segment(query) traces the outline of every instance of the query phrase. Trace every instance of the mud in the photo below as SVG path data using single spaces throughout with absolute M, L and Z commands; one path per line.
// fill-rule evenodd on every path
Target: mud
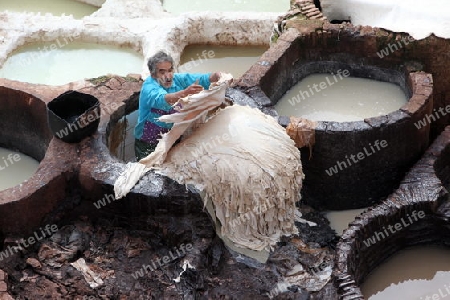
M 268 295 L 278 282 L 282 282 L 289 270 L 294 266 L 300 264 L 310 273 L 319 272 L 321 262 L 332 262 L 334 255 L 333 245 L 336 237 L 321 216 L 305 208 L 304 214 L 317 222 L 324 222 L 315 228 L 304 224 L 299 227 L 305 242 L 298 238 L 283 239 L 270 256 L 267 264 L 258 268 L 253 268 L 237 261 L 224 246 L 221 240 L 216 237 L 211 221 L 205 212 L 194 218 L 190 215 L 177 217 L 161 214 L 144 217 L 128 217 L 103 207 L 100 215 L 92 214 L 92 203 L 79 199 L 71 199 L 82 203 L 70 216 L 80 216 L 75 218 L 65 218 L 57 224 L 59 230 L 52 235 L 0 261 L 0 269 L 7 273 L 6 282 L 9 294 L 15 299 L 189 299 L 269 299 Z M 290 286 L 286 292 L 278 294 L 274 299 L 338 299 L 331 280 L 320 292 L 306 292 L 307 282 L 296 279 L 299 284 Z M 81 258 L 85 259 L 86 264 L 103 282 L 98 288 L 92 288 L 86 280 L 81 272 L 70 265 Z M 5 249 L 16 244 L 16 240 L 28 237 L 18 237 L 8 236 L 5 240 Z M 179 283 L 174 281 L 180 274 L 185 259 L 195 268 L 189 268 L 182 274 Z M 168 256 L 171 260 L 165 264 L 162 259 Z M 183 243 L 189 251 L 180 249 Z M 143 270 L 144 264 L 153 267 Z M 321 241 L 317 242 L 317 236 L 322 236 Z

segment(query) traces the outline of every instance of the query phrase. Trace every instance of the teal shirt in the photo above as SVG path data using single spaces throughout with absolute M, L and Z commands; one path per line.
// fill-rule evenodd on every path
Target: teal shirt
M 147 121 L 155 124 L 160 127 L 170 129 L 173 124 L 161 122 L 156 120 L 162 115 L 151 111 L 152 108 L 164 111 L 168 113 L 172 110 L 172 106 L 166 102 L 165 97 L 166 94 L 180 91 L 185 89 L 192 84 L 198 79 L 200 84 L 206 89 L 208 89 L 210 85 L 210 73 L 203 74 L 179 73 L 174 73 L 172 86 L 166 89 L 158 83 L 155 79 L 150 76 L 145 80 L 142 86 L 139 98 L 138 119 L 134 132 L 135 138 L 140 139 L 144 133 L 144 126 Z

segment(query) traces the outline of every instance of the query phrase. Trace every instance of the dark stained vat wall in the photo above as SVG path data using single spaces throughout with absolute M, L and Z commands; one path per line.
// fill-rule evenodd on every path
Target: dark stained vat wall
M 448 193 L 444 187 L 442 180 L 450 177 L 447 165 L 442 165 L 449 159 L 450 139 L 450 127 L 447 127 L 405 177 L 399 188 L 380 204 L 371 208 L 356 219 L 344 233 L 337 246 L 336 265 L 336 284 L 342 299 L 364 299 L 358 287 L 374 268 L 396 252 L 409 246 L 435 244 L 450 246 L 450 219 Z M 425 213 L 425 217 L 396 232 L 378 240 L 369 246 L 363 242 L 372 237 L 389 225 L 394 225 L 403 219 L 408 221 L 408 213 L 410 217 L 413 211 Z
M 336 210 L 367 207 L 379 202 L 390 194 L 398 185 L 405 174 L 420 157 L 429 145 L 429 137 L 430 123 L 418 130 L 414 124 L 433 111 L 433 77 L 428 73 L 419 71 L 420 62 L 414 61 L 395 64 L 386 64 L 382 59 L 372 57 L 359 50 L 361 46 L 373 40 L 371 36 L 358 36 L 350 29 L 338 30 L 339 38 L 329 31 L 318 34 L 315 27 L 307 27 L 300 33 L 292 28 L 281 35 L 276 44 L 263 54 L 259 61 L 250 68 L 237 83 L 235 87 L 255 100 L 263 111 L 271 115 L 277 115 L 273 107 L 286 91 L 310 73 L 335 73 L 339 70 L 349 70 L 351 76 L 361 77 L 394 83 L 400 86 L 410 98 L 409 102 L 401 108 L 385 116 L 374 117 L 355 122 L 318 122 L 314 129 L 315 141 L 310 158 L 310 148 L 301 148 L 305 179 L 302 191 L 304 201 L 315 208 Z M 377 141 L 385 141 L 389 146 L 368 157 L 341 170 L 331 177 L 326 171 L 349 157 L 369 148 Z M 285 127 L 290 124 L 289 116 L 279 117 L 279 123 Z
M 406 33 L 397 33 L 378 28 L 374 28 L 367 26 L 355 26 L 351 24 L 332 24 L 319 20 L 290 20 L 285 25 L 286 29 L 272 48 L 281 53 L 287 52 L 281 56 L 273 56 L 274 52 L 270 51 L 267 55 L 263 55 L 259 63 L 254 65 L 254 72 L 248 73 L 246 78 L 241 81 L 241 85 L 249 88 L 255 85 L 261 78 L 263 74 L 274 62 L 278 62 L 278 68 L 271 70 L 271 75 L 261 82 L 261 87 L 270 99 L 274 99 L 280 96 L 277 92 L 283 94 L 286 87 L 291 85 L 287 82 L 283 83 L 274 76 L 289 73 L 289 68 L 299 60 L 310 61 L 329 60 L 334 57 L 337 61 L 345 61 L 352 57 L 361 57 L 365 64 L 394 69 L 404 65 L 411 70 L 421 70 L 432 74 L 434 79 L 434 108 L 440 108 L 450 104 L 450 87 L 448 80 L 450 73 L 450 39 L 444 39 L 432 35 L 424 39 L 416 41 Z M 450 114 L 447 114 L 432 124 L 431 131 L 432 140 L 437 136 L 450 121 Z M 389 55 L 382 55 L 381 50 L 387 50 Z M 271 79 L 275 79 L 275 84 L 270 83 Z M 255 73 L 260 75 L 255 77 Z
M 59 202 L 64 201 L 67 196 L 66 192 L 70 190 L 68 183 L 75 173 L 73 166 L 77 161 L 74 149 L 66 148 L 65 144 L 52 138 L 47 121 L 46 102 L 30 93 L 33 88 L 29 87 L 27 92 L 21 90 L 22 84 L 2 79 L 0 86 L 0 146 L 21 152 L 32 157 L 40 162 L 38 169 L 29 179 L 20 184 L 0 192 L 0 231 L 6 234 L 25 234 L 30 233 L 41 226 L 45 217 L 55 209 Z
M 21 91 L 12 89 L 0 85 L 0 145 L 9 149 L 16 149 L 23 153 L 29 155 L 40 162 L 44 157 L 52 136 L 47 124 L 46 105 L 44 102 L 31 95 Z

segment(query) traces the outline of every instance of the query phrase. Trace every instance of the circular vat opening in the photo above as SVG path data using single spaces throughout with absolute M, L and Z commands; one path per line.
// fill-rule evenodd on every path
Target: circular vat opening
M 396 74 L 386 74 L 380 69 L 369 69 L 365 72 L 352 72 L 365 77 L 350 76 L 350 69 L 339 69 L 334 73 L 313 73 L 302 79 L 277 101 L 275 108 L 279 115 L 300 117 L 315 121 L 328 121 L 345 122 L 362 121 L 367 118 L 386 115 L 401 108 L 409 100 L 409 92 L 405 91 L 406 83 L 404 76 L 400 72 Z M 314 69 L 320 69 L 320 65 L 314 64 Z M 380 80 L 369 78 L 380 78 Z
M 17 185 L 33 176 L 37 170 L 40 162 L 43 160 L 52 136 L 47 124 L 46 106 L 44 102 L 24 92 L 7 88 L 8 87 L 0 87 L 0 159 L 0 190 L 5 190 Z
M 338 278 L 337 282 L 341 294 L 347 294 L 348 299 L 362 299 L 355 296 L 360 293 L 364 295 L 365 299 L 394 299 L 388 295 L 398 294 L 398 299 L 419 299 L 424 294 L 431 293 L 441 281 L 443 275 L 448 281 L 450 274 L 450 265 L 447 259 L 449 251 L 448 226 L 430 208 L 430 204 L 417 203 L 398 209 L 388 205 L 391 203 L 388 198 L 384 204 L 374 207 L 353 222 L 340 241 L 337 248 L 338 268 Z M 411 283 L 406 280 L 416 280 L 417 286 L 409 288 Z M 352 282 L 360 287 L 359 290 L 349 282 L 349 275 L 353 277 Z M 398 198 L 402 198 L 400 190 Z M 411 203 L 417 199 L 410 199 Z M 344 271 L 345 275 L 339 272 Z
M 305 179 L 302 191 L 304 202 L 318 209 L 325 210 L 336 210 L 364 208 L 381 201 L 396 188 L 408 169 L 418 160 L 428 146 L 429 140 L 429 123 L 422 128 L 416 124 L 432 106 L 430 86 L 432 81 L 430 74 L 409 72 L 401 69 L 388 69 L 369 65 L 332 61 L 300 62 L 294 69 L 292 75 L 285 75 L 287 83 L 283 83 L 284 92 L 277 90 L 278 97 L 274 97 L 272 114 L 276 115 L 277 107 L 285 116 L 279 117 L 280 124 L 287 127 L 289 134 L 294 137 L 304 131 L 309 131 L 314 137 L 313 144 L 300 145 Z M 358 81 L 363 80 L 376 87 L 372 90 L 362 87 L 359 98 L 352 95 L 354 87 L 343 85 L 341 91 L 350 93 L 334 102 L 322 103 L 313 97 L 323 97 L 350 77 Z M 304 78 L 316 73 L 325 74 L 317 83 L 307 83 L 305 87 L 283 97 L 286 91 Z M 332 121 L 317 121 L 306 126 L 299 123 L 299 119 L 290 117 L 300 115 L 309 107 L 310 115 L 318 119 L 328 119 Z M 360 99 L 368 99 L 367 94 L 376 94 L 376 98 L 367 102 Z M 385 85 L 394 90 L 389 94 Z M 322 104 L 317 108 L 315 104 Z
M 336 285 L 342 299 L 369 299 L 373 300 L 384 299 L 430 299 L 448 286 L 450 266 L 447 260 L 450 242 L 449 237 L 450 203 L 448 197 L 448 179 L 450 175 L 448 165 L 450 150 L 450 128 L 447 127 L 425 153 L 421 160 L 409 171 L 399 188 L 379 205 L 370 208 L 354 220 L 345 231 L 336 248 Z M 379 290 L 383 293 L 376 294 Z
M 268 48 L 267 46 L 251 46 L 253 45 L 241 46 L 215 45 L 208 45 L 192 44 L 185 47 L 181 55 L 180 62 L 178 69 L 179 72 L 194 73 L 204 73 L 220 71 L 232 74 L 234 78 L 238 78 L 248 70 Z
M 68 15 L 72 15 L 76 19 L 80 19 L 86 16 L 90 15 L 99 9 L 99 7 L 85 3 L 81 1 L 71 0 L 43 0 L 39 1 L 27 0 L 20 0 L 16 1 L 3 1 L 0 4 L 0 11 L 4 11 L 19 12 L 19 13 L 26 12 L 42 13 L 43 14 L 50 13 L 56 16 L 59 16 L 63 14 Z
M 123 76 L 132 73 L 141 73 L 142 68 L 143 56 L 131 49 L 112 45 L 106 45 L 82 42 L 77 40 L 79 37 L 74 35 L 62 37 L 52 41 L 29 44 L 16 49 L 8 58 L 0 70 L 0 77 L 30 83 L 52 85 L 60 85 L 88 78 L 96 78 L 103 75 L 112 74 Z
M 164 9 L 172 13 L 179 14 L 184 12 L 201 11 L 226 12 L 285 12 L 289 10 L 290 6 L 290 0 L 279 0 L 281 1 L 264 0 L 260 1 L 254 0 L 237 1 L 231 0 L 222 1 L 218 0 L 203 0 L 191 2 L 182 2 L 175 0 L 161 0 Z

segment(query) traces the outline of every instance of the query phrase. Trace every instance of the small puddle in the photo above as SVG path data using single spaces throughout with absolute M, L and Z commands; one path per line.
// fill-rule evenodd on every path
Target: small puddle
M 23 182 L 31 177 L 37 170 L 39 165 L 38 161 L 22 153 L 9 150 L 5 148 L 0 148 L 0 191 L 13 187 Z
M 442 299 L 450 295 L 450 249 L 437 246 L 418 246 L 412 248 L 406 249 L 399 252 L 375 269 L 367 278 L 360 288 L 366 300 L 384 300 L 391 299 L 414 300 L 421 300 Z
M 74 18 L 79 19 L 90 15 L 99 9 L 98 7 L 73 0 L 38 0 L 40 1 L 32 0 L 16 0 L 14 1 L 0 1 L 0 11 L 23 12 L 32 12 L 37 13 L 39 12 L 43 14 L 50 13 L 56 16 L 59 16 L 63 14 L 69 15 L 73 15 Z
M 337 235 L 341 236 L 343 232 L 348 226 L 349 223 L 353 221 L 356 217 L 357 216 L 365 210 L 366 209 L 351 209 L 353 210 L 333 211 L 326 211 L 324 216 L 328 219 L 330 223 L 330 227 L 335 231 Z
M 109 74 L 124 76 L 131 73 L 140 74 L 142 69 L 144 59 L 141 55 L 130 49 L 109 45 L 103 45 L 92 43 L 87 43 L 77 42 L 75 37 L 64 37 L 55 41 L 36 43 L 25 46 L 18 49 L 9 57 L 0 70 L 0 77 L 19 81 L 39 84 L 56 85 L 62 85 L 71 82 L 88 78 L 94 78 Z

